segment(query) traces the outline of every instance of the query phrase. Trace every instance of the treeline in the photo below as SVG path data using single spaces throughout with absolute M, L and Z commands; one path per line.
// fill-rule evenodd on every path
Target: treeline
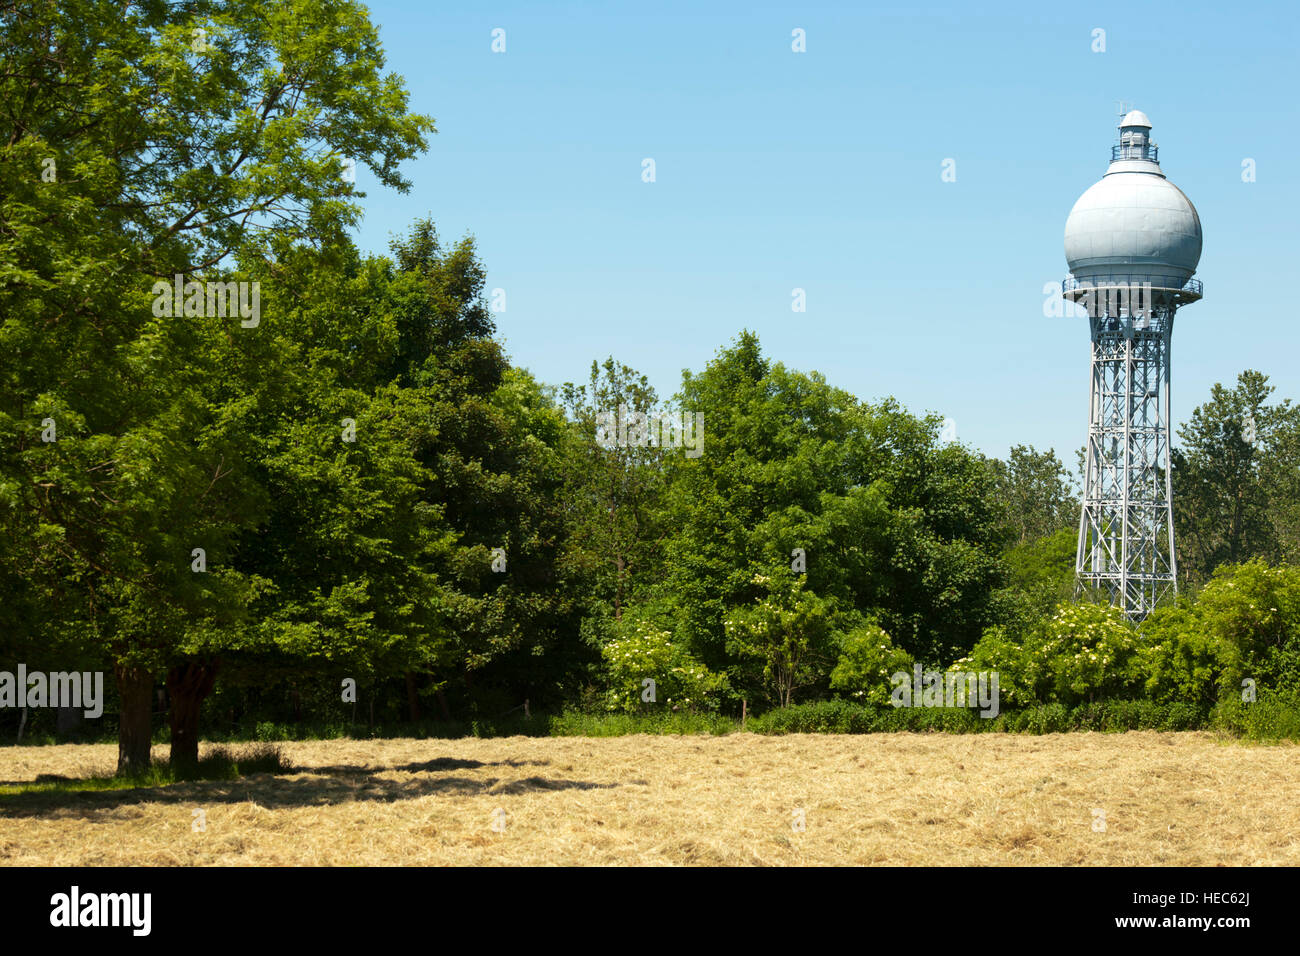
M 1070 686 L 1016 670 L 1071 596 L 1075 495 L 1056 455 L 1019 447 L 1002 463 L 940 438 L 941 420 L 858 398 L 767 357 L 747 331 L 662 400 L 639 373 L 610 356 L 581 381 L 551 388 L 510 362 L 497 338 L 472 239 L 442 245 L 430 221 L 417 221 L 386 256 L 362 255 L 347 238 L 360 213 L 350 159 L 383 185 L 406 191 L 400 164 L 425 148 L 433 120 L 408 112 L 401 80 L 382 74 L 382 49 L 362 7 L 353 3 L 265 5 L 247 0 L 134 8 L 88 0 L 69 18 L 53 2 L 5 10 L 0 66 L 0 703 L 6 671 L 109 671 L 121 770 L 141 769 L 164 713 L 174 761 L 194 761 L 200 737 L 267 720 L 476 721 L 519 710 L 728 714 L 820 700 L 872 698 L 893 669 L 912 662 L 935 668 L 994 650 L 1017 694 Z M 1185 430 L 1174 474 L 1187 599 L 1223 565 L 1297 561 L 1299 427 L 1290 403 L 1269 405 L 1265 378 L 1253 372 L 1211 396 Z M 1241 673 L 1280 681 L 1295 638 L 1289 597 L 1262 623 L 1243 611 L 1205 658 L 1217 694 Z M 47 732 L 54 713 L 15 705 L 0 708 L 5 737 Z M 1129 680 L 1088 694 L 1158 694 Z
M 430 222 L 420 222 L 382 258 L 342 247 L 286 255 L 262 287 L 264 322 L 251 334 L 210 319 L 156 324 L 154 346 L 170 370 L 111 403 L 89 392 L 75 409 L 48 392 L 7 420 L 19 453 L 6 459 L 5 656 L 34 670 L 112 669 L 123 736 L 133 741 L 130 706 L 137 693 L 136 735 L 151 739 L 151 713 L 166 710 L 175 759 L 196 755 L 199 736 L 276 722 L 471 722 L 520 711 L 727 714 L 832 699 L 889 707 L 892 675 L 915 667 L 999 672 L 1003 709 L 1130 698 L 1209 707 L 1247 678 L 1267 690 L 1295 686 L 1300 580 L 1293 570 L 1237 561 L 1284 558 L 1295 502 L 1276 487 L 1297 432 L 1291 404 L 1269 406 L 1263 376 L 1250 372 L 1191 416 L 1178 457 L 1178 488 L 1197 475 L 1202 528 L 1212 508 L 1258 502 L 1241 526 L 1255 529 L 1185 579 L 1183 600 L 1135 627 L 1111 608 L 1072 603 L 1077 492 L 1056 454 L 1017 446 L 1004 463 L 941 440 L 942 419 L 912 415 L 889 399 L 875 405 L 768 358 L 747 331 L 662 402 L 643 375 L 611 358 L 592 364 L 587 381 L 546 388 L 505 358 L 484 299 L 485 270 L 468 239 L 443 249 Z M 1218 483 L 1204 478 L 1226 445 L 1241 464 Z M 52 419 L 57 440 L 38 436 Z M 113 416 L 133 423 L 114 434 Z

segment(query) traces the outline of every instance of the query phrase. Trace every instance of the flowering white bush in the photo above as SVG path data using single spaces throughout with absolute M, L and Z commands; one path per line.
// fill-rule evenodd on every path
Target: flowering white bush
M 744 661 L 761 666 L 763 678 L 779 707 L 791 707 L 795 691 L 824 679 L 829 666 L 831 635 L 829 602 L 804 590 L 805 579 L 755 574 L 752 580 L 767 592 L 750 606 L 728 608 L 723 620 L 729 653 Z
M 998 671 L 1001 695 L 1006 704 L 1017 708 L 1042 703 L 1058 703 L 1069 706 L 1110 697 L 1122 697 L 1144 689 L 1140 638 L 1121 611 L 1107 604 L 1062 604 L 1051 618 L 1040 624 L 1018 644 L 1000 627 L 988 628 L 968 656 L 951 664 L 949 671 Z
M 862 703 L 889 705 L 893 686 L 891 676 L 901 671 L 911 674 L 914 661 L 910 654 L 895 645 L 886 631 L 877 625 L 870 624 L 845 633 L 839 638 L 840 654 L 831 676 L 831 687 L 848 693 L 852 700 Z
M 632 712 L 653 712 L 657 710 L 715 710 L 727 685 L 725 677 L 711 672 L 693 657 L 686 648 L 673 642 L 670 632 L 643 621 L 632 621 L 620 627 L 622 635 L 601 649 L 611 683 L 607 697 L 608 709 Z M 655 702 L 643 701 L 646 678 L 655 681 Z
M 1022 666 L 1027 680 L 1043 700 L 1059 702 L 1068 706 L 1107 697 L 1124 696 L 1125 692 L 1143 683 L 1136 671 L 1139 642 L 1137 633 L 1120 610 L 1111 605 L 1085 604 L 1063 604 L 1048 622 L 1026 641 Z
M 1033 677 L 1026 666 L 1026 649 L 1008 636 L 1001 626 L 987 628 L 968 656 L 958 659 L 949 668 L 950 672 L 986 671 L 999 673 L 999 697 L 1003 704 L 1012 707 L 1031 706 L 1039 702 L 1035 694 Z

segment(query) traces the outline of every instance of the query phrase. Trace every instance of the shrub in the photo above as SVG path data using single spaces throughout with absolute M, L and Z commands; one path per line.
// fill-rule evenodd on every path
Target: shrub
M 747 729 L 758 734 L 811 733 L 865 733 L 870 732 L 874 710 L 851 702 L 835 700 L 804 704 L 770 710 L 748 721 Z
M 1031 635 L 1023 650 L 1024 679 L 1033 685 L 1037 699 L 1071 706 L 1107 697 L 1119 698 L 1130 694 L 1138 683 L 1135 662 L 1139 645 L 1135 630 L 1119 609 L 1109 605 L 1080 603 L 1061 606 L 1053 617 Z
M 1293 691 L 1278 691 L 1263 689 L 1255 702 L 1243 702 L 1239 696 L 1228 696 L 1217 705 L 1212 715 L 1213 726 L 1236 735 L 1255 740 L 1278 740 L 1283 739 L 1300 740 L 1300 693 Z
M 1243 679 L 1254 678 L 1260 685 L 1273 688 L 1294 687 L 1300 682 L 1300 568 L 1290 567 L 1271 568 L 1259 560 L 1243 564 L 1219 568 L 1200 594 L 1195 608 L 1208 636 L 1218 642 L 1223 662 L 1222 686 L 1225 694 L 1240 690 Z
M 1203 623 L 1192 608 L 1181 606 L 1157 608 L 1139 627 L 1140 645 L 1133 665 L 1146 695 L 1158 703 L 1182 702 L 1208 707 L 1217 700 L 1226 663 L 1223 645 L 1217 637 L 1207 632 Z
M 867 624 L 840 636 L 838 661 L 831 674 L 830 688 L 846 692 L 855 702 L 884 706 L 890 704 L 892 685 L 890 676 L 901 671 L 910 674 L 914 663 L 910 654 L 895 645 L 884 629 L 874 624 Z
M 785 707 L 791 706 L 796 691 L 825 680 L 833 648 L 832 623 L 833 602 L 805 590 L 805 578 L 776 575 L 755 574 L 750 582 L 767 592 L 750 605 L 729 608 L 724 617 L 727 651 L 736 658 L 741 672 L 761 667 L 762 681 L 777 703 Z
M 692 656 L 684 646 L 673 642 L 671 633 L 644 621 L 628 621 L 620 628 L 621 636 L 601 649 L 610 683 L 607 699 L 608 710 L 633 713 L 655 708 L 694 710 L 716 710 L 721 696 L 727 688 L 726 677 L 714 674 Z M 655 703 L 643 702 L 642 695 L 646 678 L 654 681 Z
M 1069 712 L 1061 703 L 1053 703 L 1042 706 L 1030 708 L 1019 715 L 1020 719 L 1012 724 L 1012 729 L 1018 732 L 1034 734 L 1061 733 L 1069 730 L 1071 724 Z
M 999 701 L 1003 707 L 1027 707 L 1037 703 L 1032 678 L 1026 665 L 1025 649 L 1010 637 L 1003 627 L 992 627 L 985 630 L 981 638 L 967 656 L 958 660 L 950 667 L 949 671 L 997 671 L 999 683 Z
M 738 721 L 720 715 L 685 712 L 663 712 L 647 715 L 620 713 L 592 715 L 576 711 L 568 711 L 550 720 L 549 731 L 551 736 L 611 737 L 635 734 L 701 734 L 722 735 L 738 729 Z

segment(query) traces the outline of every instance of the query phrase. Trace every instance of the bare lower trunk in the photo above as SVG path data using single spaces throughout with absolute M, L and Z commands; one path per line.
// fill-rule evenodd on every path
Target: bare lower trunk
M 119 729 L 119 747 L 118 774 L 137 774 L 147 770 L 150 765 L 151 737 L 151 710 L 153 683 L 153 675 L 144 669 L 117 665 L 114 670 L 121 703 Z
M 409 718 L 412 723 L 418 723 L 421 719 L 421 711 L 418 692 L 415 675 L 411 672 L 405 673 L 405 681 L 409 713 Z
M 170 669 L 167 676 L 167 686 L 171 701 L 169 720 L 171 731 L 170 759 L 173 766 L 198 764 L 198 722 L 202 701 L 210 692 L 214 684 L 218 667 L 217 662 L 188 661 Z
M 443 690 L 440 687 L 435 693 L 441 715 L 444 720 L 450 721 L 452 718 L 446 696 Z

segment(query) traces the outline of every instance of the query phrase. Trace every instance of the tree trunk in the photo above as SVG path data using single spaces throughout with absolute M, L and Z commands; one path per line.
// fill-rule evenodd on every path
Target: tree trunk
M 405 680 L 409 713 L 409 718 L 412 723 L 418 723 L 421 719 L 421 711 L 418 692 L 414 673 L 408 671 L 405 675 Z
M 218 668 L 218 662 L 192 660 L 170 669 L 167 675 L 167 686 L 171 701 L 169 720 L 171 731 L 170 761 L 173 767 L 198 764 L 198 725 L 201 703 L 213 688 Z
M 435 693 L 436 699 L 438 703 L 441 714 L 444 720 L 451 721 L 452 717 L 447 700 L 446 695 L 441 687 Z
M 624 561 L 621 554 L 616 557 L 616 580 L 615 603 L 615 620 L 621 623 L 623 610 Z
M 138 667 L 125 667 L 119 664 L 115 666 L 115 676 L 121 702 L 119 729 L 119 754 L 117 772 L 121 774 L 138 774 L 148 769 L 151 762 L 151 711 L 153 683 L 153 674 Z

